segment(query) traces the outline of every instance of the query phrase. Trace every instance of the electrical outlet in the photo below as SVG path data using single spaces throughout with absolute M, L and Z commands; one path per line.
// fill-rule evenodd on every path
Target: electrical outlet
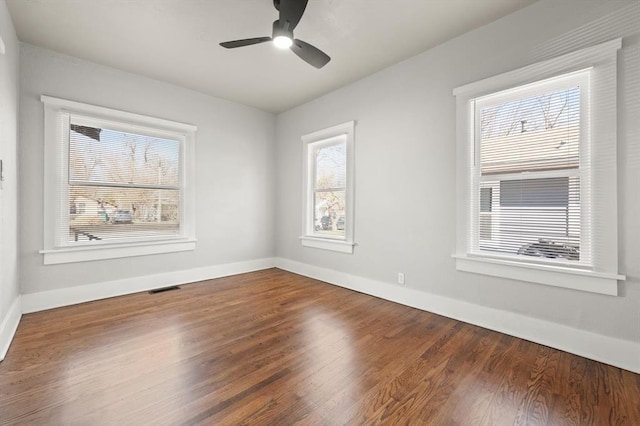
M 404 273 L 400 272 L 398 274 L 398 284 L 404 284 L 405 282 L 405 277 Z

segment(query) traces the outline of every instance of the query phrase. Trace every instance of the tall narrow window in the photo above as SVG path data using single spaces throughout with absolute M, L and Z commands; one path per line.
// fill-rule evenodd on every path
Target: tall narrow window
M 193 143 L 195 127 L 183 124 L 43 96 L 45 107 L 45 176 L 45 264 L 60 263 L 194 249 L 193 196 Z
M 305 148 L 304 162 L 306 178 L 302 244 L 306 246 L 351 253 L 353 249 L 353 135 L 354 122 L 350 122 L 302 137 Z

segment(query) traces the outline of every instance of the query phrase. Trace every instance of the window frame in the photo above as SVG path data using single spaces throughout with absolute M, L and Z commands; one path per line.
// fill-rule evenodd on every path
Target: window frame
M 353 253 L 354 243 L 354 140 L 355 121 L 350 121 L 302 136 L 303 148 L 303 172 L 304 182 L 303 186 L 302 227 L 302 234 L 300 238 L 302 246 L 322 249 L 346 253 Z M 330 146 L 336 144 L 331 142 L 339 138 L 343 138 L 346 145 L 345 221 L 345 236 L 336 236 L 317 234 L 314 227 L 315 222 L 314 218 L 315 176 L 316 168 L 315 159 L 313 155 L 314 147 L 325 145 Z
M 44 140 L 45 144 L 44 175 L 44 249 L 40 251 L 45 265 L 86 261 L 194 250 L 196 241 L 195 234 L 195 140 L 196 126 L 148 116 L 42 95 L 41 100 L 44 106 Z M 145 237 L 135 237 L 128 240 L 109 241 L 69 242 L 68 237 L 61 232 L 69 218 L 69 159 L 70 127 L 71 121 L 78 121 L 88 125 L 105 126 L 114 130 L 177 140 L 180 144 L 180 169 L 179 173 L 180 199 L 180 228 L 178 236 Z
M 603 167 L 604 161 L 613 161 L 615 166 L 617 116 L 616 111 L 617 51 L 622 47 L 621 38 L 567 54 L 459 87 L 452 90 L 456 99 L 457 167 L 457 233 L 455 257 L 457 270 L 609 295 L 617 295 L 617 282 L 626 278 L 617 272 L 617 171 L 615 167 Z M 478 252 L 474 246 L 474 212 L 479 209 L 479 195 L 473 192 L 479 187 L 474 165 L 476 158 L 476 115 L 475 100 L 496 95 L 506 90 L 523 87 L 524 91 L 534 83 L 583 71 L 589 69 L 590 81 L 595 78 L 598 84 L 594 85 L 590 82 L 589 99 L 581 99 L 581 114 L 588 113 L 593 115 L 583 133 L 583 121 L 581 121 L 580 159 L 581 163 L 580 180 L 591 183 L 585 191 L 581 188 L 581 203 L 589 207 L 581 212 L 587 213 L 581 219 L 581 240 L 585 224 L 591 240 L 600 242 L 599 247 L 587 247 L 592 257 L 589 264 L 572 264 L 568 262 L 538 262 L 524 261 L 517 258 Z M 599 229 L 589 227 L 593 223 L 599 223 Z M 583 174 L 582 161 L 588 161 Z M 593 117 L 597 117 L 598 125 L 594 126 Z
M 561 259 L 532 258 L 528 259 L 515 255 L 493 253 L 480 249 L 481 241 L 479 227 L 481 212 L 480 188 L 487 181 L 499 181 L 501 198 L 497 202 L 500 206 L 500 210 L 514 206 L 502 206 L 502 182 L 521 182 L 532 180 L 567 178 L 567 196 L 569 197 L 569 180 L 573 177 L 577 177 L 582 187 L 591 188 L 591 177 L 589 155 L 589 126 L 590 68 L 573 72 L 545 79 L 470 100 L 474 118 L 472 149 L 474 155 L 471 167 L 471 203 L 472 213 L 470 217 L 471 242 L 468 251 L 474 255 L 502 257 L 507 260 L 525 263 L 544 264 L 559 266 L 567 266 L 578 269 L 593 267 L 590 264 L 592 256 L 590 238 L 580 238 L 580 260 L 574 263 Z M 482 150 L 481 141 L 481 122 L 480 115 L 483 108 L 514 101 L 536 95 L 541 92 L 551 92 L 567 88 L 573 86 L 580 86 L 580 109 L 579 164 L 578 168 L 557 168 L 545 170 L 499 173 L 486 178 L 482 178 L 481 163 Z M 590 230 L 588 204 L 584 210 L 582 201 L 580 207 L 581 217 L 580 236 L 589 234 Z M 492 215 L 499 213 L 491 210 Z M 531 210 L 536 207 L 524 207 Z

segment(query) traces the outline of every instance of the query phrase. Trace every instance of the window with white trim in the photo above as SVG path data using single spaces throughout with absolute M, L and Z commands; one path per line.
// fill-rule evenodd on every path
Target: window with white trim
M 353 170 L 354 122 L 352 121 L 303 136 L 304 150 L 304 160 L 305 188 L 303 212 L 303 234 L 301 238 L 303 246 L 318 248 L 349 253 L 353 253 Z
M 619 39 L 454 89 L 458 107 L 458 231 L 456 261 L 458 270 L 614 295 L 617 291 L 617 281 L 625 278 L 617 273 L 616 168 L 616 53 L 621 44 Z
M 188 250 L 195 249 L 193 200 L 194 174 L 192 168 L 195 133 L 195 126 L 50 97 L 42 96 L 45 110 L 45 247 L 43 251 L 45 264 L 63 263 Z

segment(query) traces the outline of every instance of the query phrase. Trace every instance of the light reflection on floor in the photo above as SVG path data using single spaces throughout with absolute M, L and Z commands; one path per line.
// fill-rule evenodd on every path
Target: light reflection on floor
M 72 423 L 77 412 L 83 412 L 79 405 L 89 404 L 94 408 L 93 417 L 101 422 L 110 421 L 126 421 L 120 414 L 124 412 L 132 413 L 136 411 L 136 407 L 147 407 L 159 403 L 170 406 L 174 412 L 180 412 L 180 405 L 173 406 L 172 396 L 189 389 L 188 368 L 182 361 L 183 333 L 179 316 L 165 318 L 166 324 L 150 331 L 144 321 L 137 321 L 124 338 L 120 333 L 118 342 L 103 342 L 105 336 L 101 335 L 99 339 L 88 342 L 88 348 L 78 348 L 76 353 L 66 356 L 68 360 L 61 374 L 63 375 L 60 385 L 58 399 L 74 401 L 60 406 L 57 420 Z M 109 404 L 102 404 L 100 400 L 109 401 Z
M 309 370 L 315 372 L 305 384 L 305 389 L 316 389 L 318 398 L 322 398 L 323 388 L 328 388 L 338 380 L 342 380 L 341 394 L 343 401 L 355 402 L 355 397 L 358 393 L 357 380 L 352 380 L 348 377 L 337 377 L 336 372 L 340 371 L 343 376 L 353 376 L 358 368 L 354 354 L 354 347 L 355 339 L 350 328 L 337 318 L 329 313 L 313 308 L 305 312 L 303 321 L 305 333 L 304 332 L 305 346 L 309 348 L 305 355 L 312 366 Z M 299 395 L 308 400 L 308 403 L 314 405 L 313 400 L 317 396 L 313 394 Z

